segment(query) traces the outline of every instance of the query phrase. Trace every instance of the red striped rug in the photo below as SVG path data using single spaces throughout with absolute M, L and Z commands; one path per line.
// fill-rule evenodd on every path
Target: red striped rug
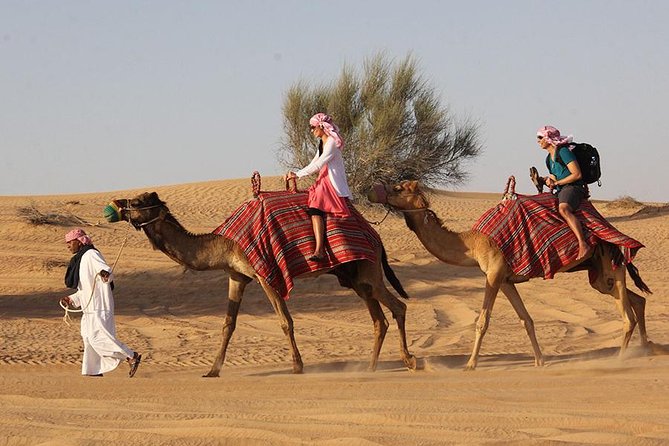
M 482 215 L 472 228 L 490 237 L 500 249 L 515 274 L 532 277 L 552 278 L 557 271 L 575 260 L 578 254 L 578 245 L 576 237 L 558 213 L 556 196 L 549 193 L 527 196 L 521 195 L 515 200 L 505 200 Z M 584 228 L 584 234 L 589 244 L 593 246 L 602 240 L 620 247 L 625 263 L 631 263 L 638 250 L 644 245 L 620 232 L 608 222 L 589 201 L 585 201 L 575 213 Z
M 242 248 L 256 272 L 268 282 L 284 299 L 288 298 L 293 286 L 293 279 L 303 274 L 320 270 L 329 269 L 337 265 L 357 260 L 377 261 L 376 250 L 381 244 L 380 237 L 359 212 L 348 202 L 353 216 L 345 218 L 326 217 L 326 245 L 327 259 L 322 262 L 311 262 L 307 260 L 315 248 L 315 241 L 310 216 L 306 213 L 307 205 L 307 192 L 262 192 L 259 196 L 244 203 L 220 226 L 212 233 L 232 239 Z

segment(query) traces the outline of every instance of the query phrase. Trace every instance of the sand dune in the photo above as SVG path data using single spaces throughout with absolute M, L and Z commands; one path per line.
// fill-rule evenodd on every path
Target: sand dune
M 210 232 L 251 195 L 249 180 L 228 180 L 91 194 L 0 197 L 0 445 L 168 444 L 173 445 L 312 445 L 563 444 L 669 444 L 669 275 L 663 270 L 669 258 L 669 214 L 662 204 L 597 201 L 594 205 L 623 232 L 645 243 L 634 264 L 655 293 L 647 298 L 647 327 L 655 348 L 649 352 L 640 350 L 636 333 L 625 359 L 617 358 L 622 322 L 613 300 L 588 287 L 586 272 L 559 275 L 551 281 L 536 279 L 518 287 L 535 322 L 538 339 L 548 364 L 535 369 L 529 341 L 508 301 L 498 298 L 476 372 L 462 372 L 473 343 L 475 322 L 483 297 L 484 278 L 478 269 L 447 266 L 430 256 L 399 216 L 391 215 L 378 227 L 393 268 L 412 298 L 408 301 L 407 330 L 410 351 L 419 359 L 419 371 L 407 372 L 400 362 L 397 328 L 391 322 L 377 373 L 365 372 L 371 352 L 373 328 L 364 303 L 330 276 L 298 280 L 288 303 L 305 366 L 304 375 L 292 375 L 289 348 L 273 310 L 257 283 L 248 286 L 223 370 L 219 379 L 204 379 L 219 346 L 227 298 L 227 274 L 187 271 L 151 247 L 145 236 L 125 223 L 108 224 L 100 211 L 113 198 L 130 197 L 147 190 L 156 190 L 182 224 L 192 232 Z M 71 226 L 29 223 L 27 211 L 77 218 L 111 263 L 127 241 L 116 268 L 116 309 L 119 338 L 145 355 L 137 376 L 129 381 L 124 367 L 101 378 L 80 377 L 81 347 L 77 317 L 72 327 L 65 324 L 57 300 L 67 293 L 62 282 L 69 256 L 62 239 Z M 451 230 L 465 230 L 500 198 L 498 194 L 435 191 L 431 196 L 433 208 Z M 360 208 L 368 220 L 380 220 L 385 213 L 382 208 Z M 263 179 L 263 190 L 283 188 L 280 178 Z

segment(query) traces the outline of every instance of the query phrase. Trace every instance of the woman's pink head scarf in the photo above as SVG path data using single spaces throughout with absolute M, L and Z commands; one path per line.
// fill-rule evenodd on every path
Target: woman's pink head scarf
M 318 127 L 322 128 L 326 135 L 333 138 L 337 147 L 343 150 L 344 144 L 342 137 L 341 139 L 339 128 L 333 123 L 332 118 L 328 115 L 324 113 L 318 113 L 310 118 L 309 123 L 311 127 Z
M 557 128 L 550 126 L 545 126 L 540 128 L 537 132 L 537 136 L 541 137 L 548 140 L 549 142 L 557 147 L 571 143 L 573 140 L 573 136 L 571 135 L 565 137 L 561 136 L 560 132 Z
M 84 245 L 93 244 L 91 239 L 81 228 L 77 228 L 72 230 L 65 235 L 65 242 L 69 242 L 76 239 L 77 240 Z

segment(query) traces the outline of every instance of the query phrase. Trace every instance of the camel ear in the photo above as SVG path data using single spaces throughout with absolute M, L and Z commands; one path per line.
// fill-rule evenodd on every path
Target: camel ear
M 149 201 L 150 203 L 163 204 L 158 195 L 155 191 L 149 194 Z
M 412 193 L 414 193 L 418 188 L 418 181 L 407 181 L 407 190 Z

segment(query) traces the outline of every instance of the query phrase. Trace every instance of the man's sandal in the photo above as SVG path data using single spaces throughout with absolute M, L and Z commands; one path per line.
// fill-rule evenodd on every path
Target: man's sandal
M 135 352 L 132 361 L 129 362 L 130 365 L 129 376 L 131 378 L 134 376 L 139 366 L 141 361 L 142 355 Z

